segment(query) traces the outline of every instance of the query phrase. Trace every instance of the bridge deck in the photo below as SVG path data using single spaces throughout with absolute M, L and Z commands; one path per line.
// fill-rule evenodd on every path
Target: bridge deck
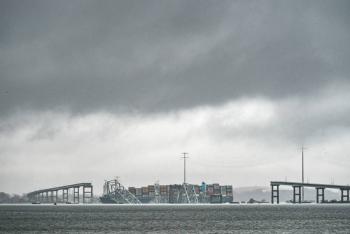
M 271 181 L 271 185 L 282 185 L 299 186 L 307 187 L 322 188 L 328 188 L 341 189 L 350 190 L 350 185 L 342 185 L 326 184 L 308 183 L 295 182 L 291 182 L 275 181 Z
M 76 187 L 92 187 L 92 183 L 79 183 L 75 184 L 67 185 L 56 187 L 46 189 L 38 190 L 31 192 L 27 194 L 29 196 L 37 194 L 42 193 L 53 191 L 63 190 L 64 189 L 68 189 Z

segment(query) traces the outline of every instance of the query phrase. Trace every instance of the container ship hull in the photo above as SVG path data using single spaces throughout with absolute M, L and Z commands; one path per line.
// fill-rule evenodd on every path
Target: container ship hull
M 145 186 L 140 188 L 131 187 L 127 188 L 123 187 L 116 179 L 111 181 L 107 181 L 104 187 L 104 195 L 100 197 L 101 203 L 112 204 L 148 204 L 146 203 L 155 204 L 181 204 L 188 203 L 193 204 L 202 203 L 206 204 L 211 203 L 233 203 L 232 185 L 228 185 L 220 186 L 218 183 L 214 184 L 205 184 L 204 182 L 200 185 L 186 184 L 160 185 L 158 184 Z

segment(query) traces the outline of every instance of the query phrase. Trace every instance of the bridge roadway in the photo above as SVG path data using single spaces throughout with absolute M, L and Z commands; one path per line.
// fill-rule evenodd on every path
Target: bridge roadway
M 74 184 L 61 186 L 45 189 L 38 190 L 28 193 L 27 196 L 32 202 L 39 203 L 55 203 L 60 202 L 67 203 L 71 203 L 69 200 L 69 194 L 70 190 L 72 190 L 71 194 L 73 199 L 73 203 L 79 203 L 80 201 L 80 188 L 82 188 L 83 202 L 83 203 L 92 202 L 93 194 L 93 187 L 91 183 L 78 183 Z M 62 199 L 59 199 L 59 191 L 62 191 Z
M 341 193 L 341 202 L 350 202 L 349 197 L 350 186 L 348 185 L 343 185 L 325 184 L 311 183 L 291 182 L 275 181 L 271 181 L 271 203 L 273 204 L 276 197 L 277 205 L 279 202 L 279 186 L 282 185 L 288 185 L 293 187 L 293 203 L 302 203 L 301 198 L 302 194 L 301 189 L 303 187 L 311 187 L 316 188 L 316 202 L 318 203 L 322 203 L 325 201 L 324 198 L 324 191 L 326 188 L 331 189 L 340 189 Z

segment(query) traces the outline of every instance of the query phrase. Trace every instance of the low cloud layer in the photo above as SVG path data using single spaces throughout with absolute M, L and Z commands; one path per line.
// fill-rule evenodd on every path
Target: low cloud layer
M 349 100 L 347 89 L 339 90 L 335 93 L 329 88 L 315 97 L 300 100 L 295 98 L 276 101 L 264 98 L 249 98 L 236 100 L 217 106 L 203 106 L 174 112 L 148 115 L 136 114 L 118 115 L 102 112 L 74 117 L 67 112 L 52 112 L 28 113 L 25 117 L 11 118 L 1 124 L 1 162 L 0 183 L 5 190 L 17 192 L 34 188 L 81 181 L 93 181 L 96 187 L 96 192 L 100 191 L 104 179 L 119 175 L 123 182 L 129 185 L 151 184 L 158 180 L 162 183 L 182 183 L 182 163 L 180 157 L 182 151 L 189 152 L 188 175 L 191 182 L 198 183 L 202 181 L 228 183 L 237 186 L 268 185 L 270 179 L 300 180 L 300 145 L 307 145 L 306 158 L 306 178 L 313 182 L 330 182 L 333 178 L 337 183 L 346 184 L 349 173 L 347 169 L 350 165 L 347 153 L 350 149 L 347 143 L 350 139 L 349 126 L 345 121 L 339 121 L 350 115 L 350 103 L 344 102 L 340 107 L 339 100 Z M 315 121 L 315 116 L 321 116 Z

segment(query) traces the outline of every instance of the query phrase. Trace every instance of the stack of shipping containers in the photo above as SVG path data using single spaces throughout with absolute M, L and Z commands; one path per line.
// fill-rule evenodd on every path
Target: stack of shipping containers
M 128 190 L 129 192 L 136 196 L 136 188 L 134 187 L 129 187 Z
M 176 203 L 178 202 L 178 198 L 180 194 L 180 191 L 182 187 L 182 185 L 181 185 L 173 184 L 175 185 L 170 185 L 169 188 L 169 203 Z
M 230 203 L 233 202 L 233 189 L 232 185 L 226 185 L 226 196 L 223 198 L 226 199 L 222 202 L 228 203 L 226 202 Z
M 152 197 L 156 196 L 155 195 L 155 186 L 153 185 L 148 185 L 148 195 Z
M 170 186 L 168 185 L 160 185 L 160 189 L 161 203 L 169 203 L 169 190 Z
M 216 184 L 213 184 L 207 187 L 211 187 L 212 189 L 212 193 L 210 195 L 210 203 L 222 203 L 222 196 L 220 186 L 218 183 L 214 183 Z
M 233 194 L 232 185 L 225 185 L 221 186 L 217 183 L 211 184 L 205 184 L 204 182 L 200 185 L 193 185 L 195 193 L 197 194 L 200 203 L 233 203 Z M 177 184 L 172 185 L 159 185 L 159 192 L 160 198 L 159 203 L 178 203 L 178 199 L 183 185 Z M 156 193 L 154 185 L 149 185 L 139 188 L 131 187 L 130 186 L 128 190 L 133 194 L 143 203 L 150 203 L 154 201 Z

